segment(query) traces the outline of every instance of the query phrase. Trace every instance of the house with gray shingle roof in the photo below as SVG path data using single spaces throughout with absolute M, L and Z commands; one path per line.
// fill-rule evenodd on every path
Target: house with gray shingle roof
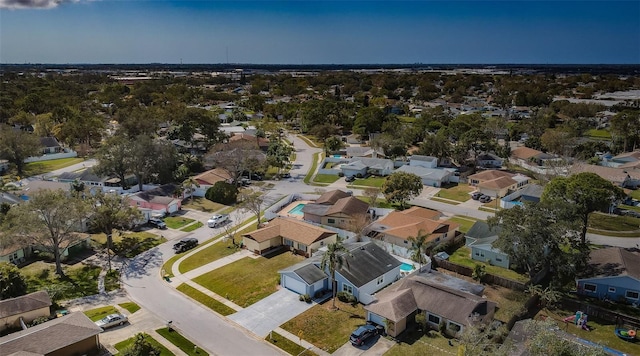
M 615 301 L 621 301 L 631 303 L 636 305 L 640 305 L 640 253 L 636 250 L 620 248 L 619 246 L 592 250 L 589 257 L 590 277 L 577 279 L 577 288 L 578 294 Z
M 14 298 L 5 299 L 0 301 L 0 330 L 16 327 L 20 327 L 20 319 L 25 323 L 29 323 L 40 317 L 46 317 L 51 314 L 50 307 L 52 303 L 47 291 L 39 291 Z
M 349 163 L 340 165 L 341 172 L 346 176 L 355 176 L 359 175 L 364 176 L 369 173 L 379 176 L 389 176 L 394 170 L 394 162 L 388 159 L 370 158 L 356 157 L 349 159 Z

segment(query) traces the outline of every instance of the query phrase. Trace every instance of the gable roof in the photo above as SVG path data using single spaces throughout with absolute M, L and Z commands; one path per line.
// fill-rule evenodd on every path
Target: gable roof
M 172 184 L 167 184 L 149 190 L 135 193 L 132 197 L 136 197 L 145 201 L 150 202 L 162 204 L 167 204 L 174 200 L 173 195 L 176 189 L 176 186 Z
M 332 215 L 341 213 L 347 215 L 354 216 L 360 214 L 366 214 L 369 208 L 368 204 L 361 200 L 352 196 L 339 199 L 337 202 L 326 211 L 325 215 Z
M 428 168 L 420 166 L 404 165 L 400 167 L 395 171 L 405 172 L 414 174 L 418 176 L 422 179 L 426 178 L 436 180 L 441 180 L 445 178 L 451 174 L 451 172 L 441 168 L 440 169 L 436 168 Z
M 481 182 L 477 185 L 480 187 L 490 189 L 503 189 L 511 186 L 518 183 L 515 180 L 509 177 L 501 177 L 494 179 L 490 180 Z
M 317 199 L 316 199 L 314 203 L 316 204 L 331 205 L 335 204 L 338 200 L 344 198 L 352 196 L 348 193 L 344 191 L 340 190 L 333 190 L 324 193 Z
M 543 153 L 544 152 L 540 151 L 524 146 L 522 146 L 511 150 L 511 157 L 518 159 L 528 160 L 529 159 Z
M 23 185 L 21 190 L 18 191 L 14 194 L 31 196 L 37 192 L 41 190 L 57 190 L 70 191 L 71 187 L 70 183 L 65 183 L 52 181 L 35 180 L 31 181 L 28 181 L 27 185 Z
M 40 355 L 45 355 L 68 346 L 99 334 L 103 329 L 99 327 L 81 312 L 75 312 L 67 315 L 3 337 L 0 337 L 0 356 L 7 356 L 19 352 L 29 352 Z
M 327 276 L 319 267 L 312 263 L 303 266 L 295 270 L 294 269 L 294 273 L 300 277 L 307 285 L 311 285 L 321 280 L 324 280 Z
M 442 233 L 453 230 L 459 226 L 453 222 L 433 220 L 431 216 L 435 217 L 439 216 L 439 212 L 433 212 L 430 210 L 419 207 L 414 207 L 404 211 L 394 211 L 370 225 L 369 230 L 375 231 L 406 240 L 410 237 L 414 237 L 421 233 L 431 235 L 437 232 Z M 435 236 L 430 236 L 427 241 L 435 239 Z
M 487 181 L 505 177 L 511 178 L 516 175 L 515 174 L 504 171 L 498 170 L 487 170 L 480 172 L 469 176 L 468 179 L 470 179 L 480 181 Z
M 590 252 L 589 264 L 593 271 L 595 277 L 618 276 L 629 276 L 634 278 L 640 280 L 640 253 L 631 251 L 620 247 L 610 247 L 608 248 L 597 249 Z
M 319 241 L 336 234 L 337 233 L 306 223 L 296 219 L 292 219 L 281 217 L 277 217 L 270 222 L 266 227 L 257 230 L 243 235 L 258 242 L 263 242 L 280 236 L 281 237 L 307 245 L 309 245 L 317 241 Z
M 51 299 L 46 291 L 38 291 L 36 292 L 21 296 L 0 301 L 0 318 L 4 318 L 25 313 L 39 309 L 49 307 L 52 305 Z
M 340 268 L 336 269 L 336 273 L 338 273 L 346 279 L 356 287 L 360 287 L 371 281 L 400 266 L 401 262 L 396 259 L 372 241 L 364 243 L 345 244 L 345 248 L 349 249 L 350 255 L 343 253 L 344 263 Z
M 354 168 L 358 169 L 362 169 L 367 167 L 373 169 L 382 169 L 382 170 L 386 169 L 393 170 L 394 166 L 393 162 L 389 159 L 373 158 L 355 157 L 350 159 L 348 164 L 341 165 L 346 168 L 346 167 L 354 169 Z
M 409 288 L 397 291 L 393 291 L 383 294 L 377 295 L 378 299 L 375 302 L 365 306 L 365 309 L 392 321 L 398 321 L 408 316 L 418 308 L 412 292 Z
M 230 174 L 225 170 L 221 168 L 215 168 L 202 173 L 192 178 L 200 184 L 213 185 L 220 181 L 227 181 L 232 178 Z
M 372 155 L 376 155 L 385 156 L 383 150 L 381 149 L 374 149 L 370 147 L 351 146 L 346 148 L 346 152 L 347 156 L 352 157 L 362 157 Z
M 468 237 L 479 239 L 490 238 L 488 237 L 498 236 L 501 230 L 501 227 L 496 225 L 492 229 L 485 221 L 476 221 L 468 231 L 465 235 Z
M 77 180 L 85 182 L 102 182 L 105 178 L 100 177 L 93 172 L 95 171 L 91 168 L 88 168 L 78 172 L 64 172 L 58 176 L 58 181 L 73 181 Z
M 41 146 L 46 147 L 44 148 L 60 147 L 60 145 L 56 138 L 54 137 L 40 137 L 40 142 Z
M 615 168 L 611 167 L 599 166 L 581 163 L 576 163 L 571 166 L 570 171 L 571 174 L 575 174 L 583 172 L 589 172 L 594 173 L 598 175 L 604 179 L 608 180 L 613 183 L 619 185 L 623 183 L 628 177 L 635 179 L 640 179 L 640 170 L 634 169 Z

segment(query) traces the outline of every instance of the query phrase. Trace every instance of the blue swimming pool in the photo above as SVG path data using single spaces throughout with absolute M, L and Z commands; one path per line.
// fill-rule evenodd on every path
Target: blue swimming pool
M 289 209 L 288 214 L 297 215 L 298 215 L 302 216 L 303 214 L 302 210 L 306 204 L 304 203 L 300 203 L 290 210 Z
M 400 267 L 401 272 L 402 271 L 406 271 L 409 272 L 413 270 L 414 268 L 415 267 L 411 264 L 406 263 L 402 263 Z

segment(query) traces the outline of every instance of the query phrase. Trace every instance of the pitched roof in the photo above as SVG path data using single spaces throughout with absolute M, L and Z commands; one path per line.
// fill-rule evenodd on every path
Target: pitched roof
M 257 230 L 243 235 L 258 242 L 263 242 L 274 238 L 280 236 L 303 244 L 308 245 L 336 234 L 334 232 L 303 222 L 297 219 L 292 219 L 281 217 L 277 217 L 270 222 L 266 227 Z
M 103 329 L 99 327 L 81 312 L 75 312 L 67 315 L 9 335 L 0 338 L 0 356 L 7 356 L 19 352 L 29 352 L 40 355 L 44 355 L 49 354 L 55 351 L 99 334 Z
M 509 177 L 501 177 L 499 178 L 498 178 L 482 182 L 477 185 L 480 187 L 490 189 L 503 189 L 511 186 L 517 183 L 515 180 Z
M 315 204 L 331 205 L 335 204 L 338 200 L 344 198 L 352 196 L 348 193 L 344 191 L 340 190 L 333 190 L 324 193 L 317 199 L 315 200 Z
M 476 221 L 468 231 L 465 235 L 472 238 L 481 239 L 497 236 L 501 232 L 501 227 L 496 225 L 492 228 L 484 221 Z
M 620 247 L 610 247 L 608 248 L 597 249 L 590 252 L 589 264 L 593 269 L 595 276 L 599 277 L 612 276 L 629 276 L 640 280 L 640 252 L 633 252 Z
M 304 280 L 307 285 L 311 285 L 323 279 L 327 278 L 327 276 L 319 267 L 312 263 L 303 266 L 295 270 L 294 273 Z
M 542 151 L 539 151 L 528 147 L 522 146 L 511 150 L 511 157 L 519 159 L 527 160 L 528 159 L 536 156 L 543 153 Z
M 345 247 L 349 249 L 350 255 L 343 254 L 344 262 L 341 268 L 336 269 L 336 273 L 340 274 L 356 287 L 360 287 L 371 281 L 400 266 L 401 262 L 396 259 L 372 241 L 364 243 L 345 244 Z
M 221 168 L 214 168 L 216 169 L 209 170 L 198 175 L 192 178 L 200 184 L 213 185 L 217 182 L 222 181 L 227 181 L 232 178 L 230 174 L 225 170 Z
M 40 144 L 44 147 L 48 148 L 55 147 L 60 147 L 60 145 L 56 138 L 54 137 L 40 137 Z
M 341 198 L 332 206 L 326 211 L 325 215 L 330 215 L 342 213 L 347 215 L 354 216 L 360 214 L 364 214 L 368 212 L 369 206 L 368 204 L 361 200 L 352 196 L 348 196 L 350 197 Z
M 441 168 L 428 168 L 420 166 L 404 165 L 400 167 L 395 171 L 405 172 L 414 174 L 418 176 L 422 179 L 426 178 L 436 180 L 441 180 L 445 178 L 451 174 L 451 172 Z
M 46 291 L 39 291 L 21 296 L 0 301 L 0 318 L 5 318 L 11 316 L 18 315 L 42 308 L 48 307 L 52 305 L 51 299 Z
M 172 184 L 167 184 L 149 190 L 136 193 L 133 196 L 149 202 L 159 203 L 162 204 L 169 203 L 174 200 L 173 195 L 176 189 L 176 186 Z M 165 197 L 171 199 L 160 199 L 156 197 Z
M 72 181 L 76 180 L 88 182 L 102 182 L 104 179 L 95 174 L 92 168 L 88 168 L 78 172 L 64 172 L 58 176 L 58 181 Z
M 383 294 L 381 293 L 376 301 L 366 306 L 365 309 L 392 321 L 399 321 L 409 315 L 417 309 L 417 305 L 412 292 L 409 288 L 397 291 L 393 291 Z
M 21 190 L 16 192 L 16 194 L 31 196 L 37 192 L 41 190 L 57 190 L 70 191 L 71 187 L 70 183 L 66 183 L 50 181 L 34 180 L 29 182 L 25 185 L 23 185 Z
M 435 210 L 427 209 L 422 207 L 416 206 L 412 206 L 412 207 L 401 212 L 404 213 L 402 214 L 429 219 L 436 219 L 440 218 L 441 214 L 441 212 Z
M 611 167 L 599 166 L 581 163 L 577 163 L 572 165 L 570 169 L 570 174 L 575 174 L 583 172 L 589 172 L 594 173 L 598 175 L 604 179 L 608 180 L 613 183 L 618 185 L 624 182 L 628 176 L 634 179 L 640 179 L 640 170 L 636 169 L 625 169 L 620 167 L 616 168 Z
M 433 212 L 430 210 L 419 207 L 414 207 L 404 211 L 394 211 L 370 225 L 369 229 L 375 231 L 396 237 L 402 239 L 406 239 L 417 236 L 419 234 L 426 234 L 430 235 L 436 232 L 441 233 L 453 230 L 459 225 L 446 221 L 432 220 L 431 216 L 435 217 L 439 216 L 439 212 Z M 436 236 L 429 236 L 426 241 L 434 240 Z
M 499 178 L 506 177 L 511 178 L 516 175 L 515 174 L 504 171 L 498 170 L 487 170 L 480 172 L 469 176 L 468 179 L 470 179 L 480 181 L 486 181 L 493 180 Z

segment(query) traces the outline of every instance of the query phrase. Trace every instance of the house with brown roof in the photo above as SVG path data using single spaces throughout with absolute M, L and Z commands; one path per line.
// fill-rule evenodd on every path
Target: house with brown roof
M 195 188 L 193 195 L 199 197 L 204 197 L 208 189 L 212 187 L 216 183 L 221 181 L 229 183 L 233 182 L 233 178 L 227 170 L 218 167 L 207 171 L 193 177 L 194 181 L 196 181 L 199 185 L 199 187 Z
M 261 255 L 283 246 L 292 251 L 303 256 L 310 257 L 321 247 L 336 241 L 337 237 L 336 233 L 304 222 L 297 219 L 278 217 L 268 223 L 268 225 L 260 229 L 243 235 L 243 244 L 249 250 L 257 254 Z
M 619 247 L 611 247 L 592 250 L 589 257 L 590 277 L 577 279 L 577 288 L 578 294 L 615 301 L 619 301 L 639 305 L 640 303 L 640 252 L 636 249 L 626 249 Z
M 485 195 L 495 198 L 501 198 L 526 186 L 529 182 L 530 178 L 521 174 L 516 174 L 499 170 L 487 170 L 468 176 L 469 185 L 476 186 L 478 191 Z
M 510 163 L 532 170 L 542 172 L 548 168 L 561 165 L 564 160 L 563 158 L 524 146 L 511 149 L 509 160 Z
M 433 271 L 425 273 L 417 273 L 405 278 L 374 295 L 376 300 L 363 308 L 367 311 L 367 320 L 384 326 L 389 336 L 397 336 L 405 330 L 408 324 L 414 322 L 416 314 L 423 314 L 429 327 L 438 329 L 440 324 L 444 324 L 448 334 L 455 336 L 460 335 L 466 327 L 487 324 L 491 322 L 495 313 L 496 304 L 482 297 L 484 287 Z
M 606 166 L 616 168 L 637 168 L 640 164 L 640 149 L 635 151 L 622 153 L 609 159 L 603 160 L 603 165 Z
M 0 330 L 11 328 L 19 328 L 21 325 L 21 321 L 27 324 L 40 317 L 47 317 L 51 314 L 50 307 L 52 303 L 51 299 L 46 291 L 40 291 L 13 298 L 6 299 L 0 301 Z
M 236 132 L 229 138 L 229 142 L 241 141 L 250 143 L 260 150 L 265 151 L 268 149 L 269 144 L 269 140 L 265 138 L 252 135 L 245 133 L 240 133 Z
M 46 322 L 21 331 L 10 334 L 0 338 L 0 356 L 29 355 L 47 356 L 96 355 L 101 349 L 99 334 L 103 330 L 81 312 L 76 312 Z
M 635 188 L 640 187 L 640 169 L 620 168 L 608 167 L 588 164 L 584 163 L 576 163 L 571 166 L 569 170 L 570 174 L 575 174 L 585 172 L 590 172 L 596 174 L 604 179 L 609 181 L 613 184 L 625 188 Z
M 358 222 L 367 221 L 368 215 L 369 205 L 363 201 L 339 190 L 323 194 L 316 202 L 312 203 L 306 204 L 302 210 L 304 220 L 320 224 L 348 230 L 354 227 Z M 346 194 L 348 196 L 335 199 Z
M 447 241 L 453 238 L 458 230 L 459 225 L 449 221 L 444 221 L 438 220 L 442 213 L 420 207 L 415 206 L 411 208 L 403 211 L 394 211 L 381 218 L 374 222 L 365 229 L 365 234 L 369 237 L 385 246 L 396 254 L 402 256 L 408 256 L 412 245 L 408 238 L 415 237 L 421 234 L 426 234 L 428 243 L 436 244 Z

